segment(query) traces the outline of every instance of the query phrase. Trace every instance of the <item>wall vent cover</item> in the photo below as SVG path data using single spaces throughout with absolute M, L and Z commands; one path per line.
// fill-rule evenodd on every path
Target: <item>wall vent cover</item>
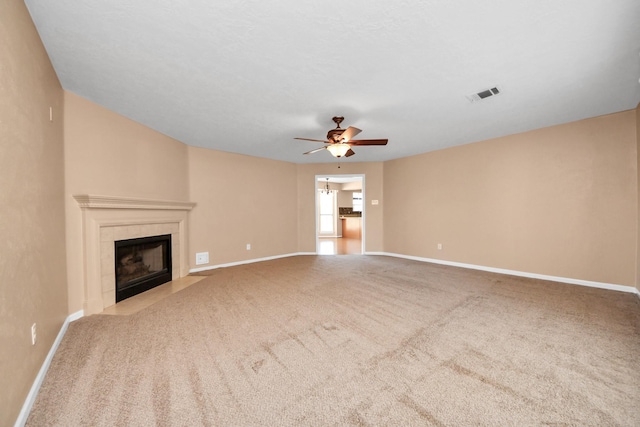
M 497 86 L 489 89 L 483 90 L 473 94 L 467 96 L 470 102 L 476 102 L 484 100 L 491 97 L 496 96 L 502 93 L 502 90 L 498 87 Z

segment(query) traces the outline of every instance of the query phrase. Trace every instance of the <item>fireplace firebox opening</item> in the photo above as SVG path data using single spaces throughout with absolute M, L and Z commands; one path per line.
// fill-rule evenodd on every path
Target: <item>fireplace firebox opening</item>
M 115 241 L 116 303 L 172 280 L 171 249 L 171 234 Z

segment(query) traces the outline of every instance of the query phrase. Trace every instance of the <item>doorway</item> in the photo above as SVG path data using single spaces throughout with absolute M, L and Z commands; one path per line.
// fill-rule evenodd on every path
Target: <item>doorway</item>
M 359 254 L 364 253 L 365 232 L 364 221 L 365 217 L 364 190 L 364 175 L 316 175 L 316 253 L 320 255 L 336 255 Z

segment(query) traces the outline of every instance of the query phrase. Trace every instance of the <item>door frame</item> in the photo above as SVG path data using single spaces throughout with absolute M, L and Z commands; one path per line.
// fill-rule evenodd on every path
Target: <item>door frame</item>
M 362 195 L 363 201 L 361 225 L 361 254 L 365 254 L 366 225 L 366 188 L 366 178 L 365 174 L 316 174 L 314 180 L 314 216 L 315 230 L 314 230 L 316 246 L 316 254 L 319 254 L 319 223 L 319 210 L 317 193 L 319 182 L 325 182 L 328 177 L 331 184 L 333 178 L 340 181 L 347 180 L 343 182 L 351 182 L 360 181 L 362 185 Z

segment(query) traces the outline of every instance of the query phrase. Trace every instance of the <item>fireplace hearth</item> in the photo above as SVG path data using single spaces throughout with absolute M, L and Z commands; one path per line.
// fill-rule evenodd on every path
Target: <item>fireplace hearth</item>
M 172 280 L 171 234 L 115 241 L 115 267 L 116 289 L 116 303 Z

